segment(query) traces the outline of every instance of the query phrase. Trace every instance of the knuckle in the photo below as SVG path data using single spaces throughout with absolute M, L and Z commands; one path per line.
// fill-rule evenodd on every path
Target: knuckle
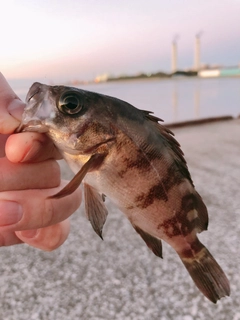
M 1 133 L 5 133 L 5 130 L 7 126 L 7 123 L 6 118 L 7 118 L 9 117 L 5 114 L 1 114 L 0 121 L 0 125 Z
M 49 232 L 49 236 L 47 236 L 45 240 L 47 240 L 47 245 L 45 249 L 45 250 L 50 252 L 56 250 L 58 247 L 62 245 L 62 243 L 67 239 L 64 236 L 61 224 L 58 224 L 51 227 L 51 228 L 46 231 Z
M 6 241 L 4 235 L 0 233 L 0 247 L 6 246 Z
M 16 129 L 19 124 L 19 121 L 18 121 L 9 115 L 7 114 L 1 114 L 0 121 L 0 133 L 3 134 L 7 134 L 11 133 Z
M 6 181 L 5 175 L 5 171 L 4 170 L 0 170 L 0 191 L 5 191 L 7 189 L 7 185 L 8 185 Z
M 53 160 L 51 160 L 51 166 L 52 174 L 54 178 L 56 186 L 58 186 L 60 184 L 61 180 L 61 174 L 60 167 L 57 161 Z
M 55 222 L 55 207 L 53 201 L 54 200 L 49 199 L 45 199 L 45 204 L 44 209 L 41 215 L 42 217 L 42 227 L 45 227 L 53 225 Z
M 42 163 L 42 168 L 43 172 L 42 177 L 42 183 L 43 183 L 45 188 L 49 188 L 58 187 L 60 184 L 61 180 L 61 176 L 60 167 L 56 160 L 50 159 L 52 160 L 47 160 Z

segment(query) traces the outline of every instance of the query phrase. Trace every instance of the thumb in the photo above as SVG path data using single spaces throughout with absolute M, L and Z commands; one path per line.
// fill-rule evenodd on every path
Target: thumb
M 25 105 L 17 96 L 11 88 L 2 74 L 0 72 L 0 134 L 9 134 L 14 132 L 14 131 L 18 126 L 21 119 L 21 115 L 23 111 Z

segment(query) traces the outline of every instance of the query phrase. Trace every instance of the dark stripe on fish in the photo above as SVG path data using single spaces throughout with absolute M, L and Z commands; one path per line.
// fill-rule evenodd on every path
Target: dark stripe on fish
M 180 172 L 176 170 L 176 166 L 174 162 L 172 165 L 170 165 L 167 171 L 165 178 L 164 178 L 156 184 L 150 188 L 149 192 L 145 194 L 146 193 L 142 193 L 135 198 L 136 204 L 137 202 L 137 207 L 142 208 L 146 208 L 151 205 L 154 201 L 155 199 L 164 201 L 168 201 L 168 193 L 171 188 L 176 185 L 179 185 L 183 180 L 184 179 Z
M 180 253 L 182 259 L 185 258 L 185 259 L 194 258 L 194 256 L 198 254 L 204 247 L 200 241 L 196 238 L 190 245 L 190 248 L 185 249 L 181 251 L 181 255 Z
M 132 169 L 137 169 L 139 173 L 146 172 L 148 171 L 150 166 L 150 162 L 145 157 L 141 157 L 142 156 L 137 153 L 135 159 L 131 159 L 133 158 L 133 154 L 132 157 L 128 157 L 126 158 L 122 161 L 124 169 L 120 170 L 118 173 L 121 178 L 123 178 L 125 174 L 126 174 Z
M 141 171 L 143 170 L 144 172 L 147 168 L 148 171 L 150 163 L 149 162 L 145 157 L 138 157 L 136 158 L 138 159 L 134 160 L 130 157 L 131 158 L 126 158 L 124 159 L 124 163 L 125 163 L 128 169 L 130 169 L 135 168 L 140 170 Z
M 162 223 L 158 225 L 158 229 L 163 228 L 166 235 L 171 238 L 175 236 L 180 236 L 178 235 L 186 236 L 192 232 L 195 228 L 199 232 L 207 229 L 208 220 L 207 219 L 207 210 L 198 194 L 188 194 L 182 198 L 181 206 L 180 210 L 176 212 L 175 216 L 169 219 L 167 219 Z

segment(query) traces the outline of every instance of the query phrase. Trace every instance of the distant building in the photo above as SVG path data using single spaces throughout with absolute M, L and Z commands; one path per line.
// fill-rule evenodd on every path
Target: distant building
M 220 75 L 220 70 L 218 69 L 205 69 L 207 70 L 202 70 L 198 72 L 198 76 L 204 78 L 215 77 L 219 77 Z
M 109 74 L 105 73 L 104 74 L 96 76 L 94 80 L 95 83 L 104 82 L 106 82 L 108 80 L 109 76 Z
M 216 68 L 212 69 L 208 69 L 199 71 L 198 74 L 199 77 L 207 78 L 212 77 L 237 77 L 235 76 L 239 77 L 240 75 L 240 68 Z
M 178 42 L 174 41 L 172 43 L 172 54 L 171 69 L 172 73 L 175 73 L 177 70 L 177 43 Z

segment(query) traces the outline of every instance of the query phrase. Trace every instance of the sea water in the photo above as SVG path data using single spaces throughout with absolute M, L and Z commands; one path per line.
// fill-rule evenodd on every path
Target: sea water
M 138 108 L 151 111 L 167 123 L 171 123 L 176 122 L 229 115 L 236 117 L 240 115 L 240 77 L 224 78 L 210 78 L 206 79 L 194 77 L 175 77 L 177 78 L 157 79 L 150 79 L 132 80 L 98 83 L 85 84 L 80 86 L 82 89 L 96 92 L 116 97 L 120 99 L 124 100 Z M 9 82 L 20 98 L 24 100 L 29 87 L 33 81 L 25 80 L 18 80 Z M 62 82 L 53 84 L 63 84 Z M 37 78 L 34 81 L 39 81 Z M 50 84 L 46 81 L 45 83 Z

